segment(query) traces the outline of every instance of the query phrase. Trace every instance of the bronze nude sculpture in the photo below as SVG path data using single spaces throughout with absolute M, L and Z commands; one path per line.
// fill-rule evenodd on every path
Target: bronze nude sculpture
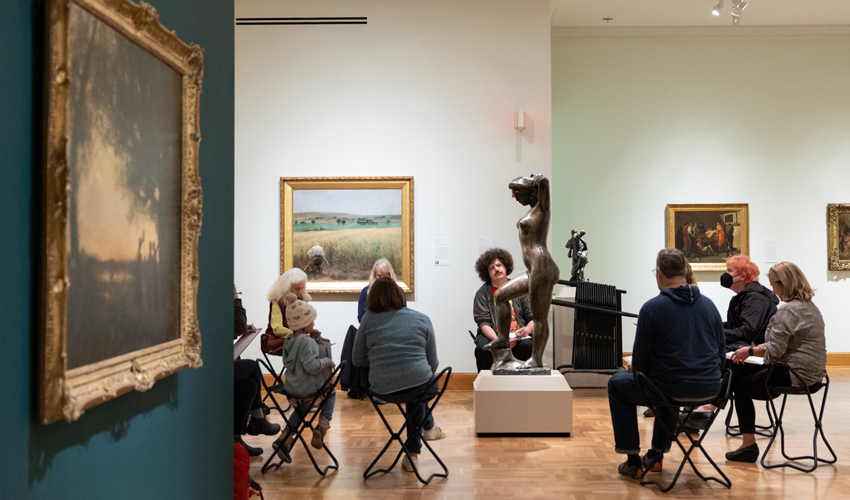
M 540 174 L 516 178 L 508 185 L 519 204 L 532 207 L 517 223 L 522 251 L 522 259 L 528 270 L 505 284 L 496 291 L 494 297 L 498 319 L 498 337 L 487 346 L 493 354 L 494 362 L 491 369 L 494 374 L 541 374 L 548 375 L 551 371 L 543 364 L 543 355 L 549 335 L 548 316 L 553 288 L 559 277 L 559 269 L 549 252 L 546 243 L 551 215 L 549 180 Z M 534 328 L 531 358 L 524 363 L 517 361 L 511 353 L 509 338 L 511 319 L 511 308 L 509 301 L 526 293 L 529 295 Z

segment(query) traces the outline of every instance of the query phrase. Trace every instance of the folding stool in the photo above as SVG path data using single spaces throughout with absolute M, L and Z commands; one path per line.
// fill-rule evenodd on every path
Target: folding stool
M 294 433 L 295 441 L 300 441 L 304 447 L 316 471 L 323 476 L 330 470 L 338 470 L 339 462 L 324 443 L 322 447 L 334 464 L 320 469 L 309 447 L 302 437 L 303 431 L 307 428 L 314 430 L 313 422 L 317 419 L 327 401 L 327 396 L 330 391 L 335 390 L 346 361 L 342 361 L 326 379 L 319 390 L 311 394 L 302 396 L 286 393 L 281 383 L 269 387 L 263 378 L 263 384 L 276 410 L 279 412 L 288 426 L 289 420 L 273 394 L 277 393 L 288 397 L 312 398 L 309 408 L 317 407 L 316 411 L 308 420 L 308 415 L 301 415 L 301 421 L 295 429 L 283 436 L 283 440 Z M 276 452 L 272 454 L 260 470 L 264 474 L 273 468 L 278 468 L 285 462 L 280 457 L 276 464 L 271 462 L 277 457 Z M 294 413 L 298 411 L 294 405 L 290 405 Z M 265 364 L 262 360 L 258 359 L 258 363 Z
M 765 384 L 766 391 L 769 398 L 768 402 L 774 424 L 773 434 L 760 460 L 762 467 L 769 469 L 784 467 L 790 467 L 806 473 L 814 471 L 819 463 L 833 464 L 837 461 L 837 457 L 824 435 L 822 425 L 823 416 L 830 380 L 825 370 L 821 381 L 812 386 L 790 387 L 768 386 L 768 382 L 776 366 L 782 366 L 788 369 L 792 382 L 795 378 L 801 381 L 803 380 L 796 370 L 783 363 L 772 363 L 769 368 Z M 810 407 L 815 423 L 815 428 L 813 438 L 813 456 L 788 457 L 785 450 L 785 435 L 782 420 L 788 395 L 803 395 L 807 396 Z M 787 461 L 782 463 L 767 465 L 765 459 L 776 438 L 777 431 L 780 435 L 781 453 Z M 817 446 L 818 434 L 832 455 L 832 460 L 826 460 L 817 456 Z M 823 395 L 819 412 L 817 412 L 811 395 L 818 392 L 823 387 Z M 783 396 L 780 412 L 777 413 L 773 399 L 781 395 Z M 802 460 L 813 460 L 812 466 L 807 469 L 794 463 Z
M 730 405 L 725 422 L 726 434 L 731 437 L 738 437 L 742 435 L 740 431 L 740 425 L 731 425 L 731 420 L 734 412 L 735 398 L 733 393 L 729 401 Z M 765 426 L 757 424 L 755 426 L 755 434 L 765 437 L 772 437 L 774 432 L 774 421 L 772 413 L 771 414 L 769 404 L 766 400 L 765 404 L 765 408 L 769 418 L 770 424 Z
M 379 406 L 387 403 L 378 399 L 371 389 L 368 394 L 369 398 L 391 436 L 381 451 L 363 473 L 363 478 L 367 479 L 378 473 L 386 473 L 391 471 L 396 465 L 403 454 L 412 462 L 404 441 L 401 437 L 407 427 L 409 432 L 416 432 L 421 434 L 422 427 L 431 415 L 446 389 L 451 375 L 452 367 L 446 367 L 435 378 L 427 388 L 435 386 L 440 389 L 435 393 L 431 393 L 426 389 L 417 401 L 417 406 L 432 401 L 427 409 L 421 425 L 415 427 L 411 421 L 412 414 L 408 415 L 403 408 L 404 403 L 395 403 L 405 420 L 397 432 L 392 429 Z M 435 477 L 448 478 L 449 472 L 446 466 L 428 443 L 422 435 L 421 441 L 442 468 L 443 473 L 433 473 L 427 479 L 423 479 L 419 472 L 418 467 L 414 469 L 415 476 L 422 484 L 427 485 Z M 371 471 L 372 469 L 394 441 L 400 444 L 401 448 L 389 468 Z M 442 387 L 440 388 L 440 379 L 442 379 Z
M 665 423 L 661 420 L 662 425 L 682 451 L 684 456 L 675 475 L 669 485 L 665 487 L 659 482 L 646 480 L 646 473 L 651 470 L 657 461 L 649 464 L 646 468 L 641 470 L 640 485 L 653 484 L 662 492 L 667 492 L 674 487 L 687 461 L 699 478 L 705 481 L 712 480 L 726 487 L 731 489 L 731 482 L 709 455 L 701 443 L 704 439 L 721 409 L 725 408 L 728 401 L 731 389 L 731 370 L 725 369 L 722 375 L 720 391 L 718 395 L 703 401 L 678 401 L 674 399 L 665 397 L 645 374 L 638 372 L 634 374 L 641 398 L 648 402 L 648 406 L 652 409 L 657 419 L 661 414 L 660 408 L 665 407 L 676 416 L 674 429 L 669 429 Z M 686 426 L 696 407 L 710 403 L 716 407 L 700 437 L 696 440 L 686 431 Z M 699 449 L 716 471 L 722 476 L 723 480 L 713 476 L 706 477 L 699 471 L 691 458 L 691 454 L 694 449 Z M 679 438 L 680 433 L 684 435 L 690 440 L 690 445 L 686 450 Z M 678 418 L 680 406 L 685 408 L 685 415 L 683 419 Z

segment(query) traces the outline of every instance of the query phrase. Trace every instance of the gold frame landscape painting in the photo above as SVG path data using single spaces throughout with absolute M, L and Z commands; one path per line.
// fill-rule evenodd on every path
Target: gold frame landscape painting
M 201 226 L 202 200 L 198 161 L 200 135 L 199 107 L 203 70 L 203 50 L 196 45 L 187 45 L 159 23 L 157 11 L 147 3 L 136 4 L 127 0 L 48 0 L 45 5 L 48 36 L 45 73 L 46 119 L 42 200 L 41 332 L 39 356 L 39 410 L 41 423 L 76 420 L 89 408 L 132 390 L 145 391 L 161 378 L 188 367 L 201 367 L 201 342 L 196 310 L 198 283 L 198 244 Z
M 748 204 L 668 204 L 666 209 L 667 229 L 667 248 L 676 248 L 684 252 L 694 271 L 725 271 L 727 258 L 735 254 L 749 255 L 749 237 Z
M 372 265 L 378 258 L 387 258 L 393 266 L 398 284 L 407 293 L 414 292 L 414 252 L 413 177 L 336 177 L 332 178 L 280 178 L 280 272 L 296 267 L 305 271 L 309 277 L 307 288 L 311 293 L 358 293 L 367 285 Z

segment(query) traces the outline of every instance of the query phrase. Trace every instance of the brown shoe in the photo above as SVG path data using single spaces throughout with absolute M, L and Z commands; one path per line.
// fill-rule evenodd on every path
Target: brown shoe
M 311 442 L 311 446 L 316 449 L 322 449 L 324 444 L 324 436 L 328 431 L 330 427 L 330 421 L 320 416 L 318 425 L 313 429 L 313 433 Z

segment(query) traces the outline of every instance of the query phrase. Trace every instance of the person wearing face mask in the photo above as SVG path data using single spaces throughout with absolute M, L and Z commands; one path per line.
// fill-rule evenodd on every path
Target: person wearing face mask
M 486 345 L 497 338 L 497 318 L 494 299 L 494 291 L 509 281 L 508 275 L 513 272 L 513 258 L 509 252 L 501 248 L 492 248 L 480 255 L 475 264 L 475 269 L 483 283 L 474 296 L 473 313 L 474 319 L 479 327 L 475 339 L 475 357 L 478 371 L 492 369 L 493 357 L 489 350 L 483 349 Z M 515 359 L 525 361 L 532 356 L 532 335 L 534 331 L 534 326 L 528 294 L 510 300 L 512 311 L 510 346 Z
M 806 385 L 813 391 L 824 375 L 826 362 L 825 326 L 821 313 L 812 300 L 814 292 L 803 273 L 794 263 L 780 262 L 770 269 L 767 275 L 774 292 L 785 304 L 770 321 L 763 342 L 754 346 L 744 346 L 734 352 L 731 359 L 737 365 L 732 380 L 735 397 L 735 407 L 743 439 L 739 448 L 726 454 L 726 460 L 753 463 L 758 459 L 759 449 L 755 439 L 755 409 L 753 400 L 766 400 L 768 396 L 765 386 L 799 387 Z M 778 362 L 790 367 L 799 375 L 792 377 L 791 372 L 783 366 L 776 366 L 769 381 L 766 381 L 769 365 Z M 764 365 L 743 364 L 749 356 L 764 357 Z
M 385 258 L 381 258 L 376 260 L 371 270 L 368 285 L 361 290 L 358 302 L 358 312 L 357 319 L 360 323 L 366 311 L 367 296 L 370 288 L 376 280 L 385 277 L 389 277 L 396 281 L 397 279 L 391 263 Z
M 764 342 L 764 336 L 770 319 L 776 314 L 779 298 L 758 282 L 759 271 L 758 266 L 746 256 L 738 254 L 726 260 L 726 272 L 720 278 L 721 286 L 731 289 L 736 294 L 730 301 L 724 328 L 727 349 L 731 351 L 740 347 L 759 344 Z

